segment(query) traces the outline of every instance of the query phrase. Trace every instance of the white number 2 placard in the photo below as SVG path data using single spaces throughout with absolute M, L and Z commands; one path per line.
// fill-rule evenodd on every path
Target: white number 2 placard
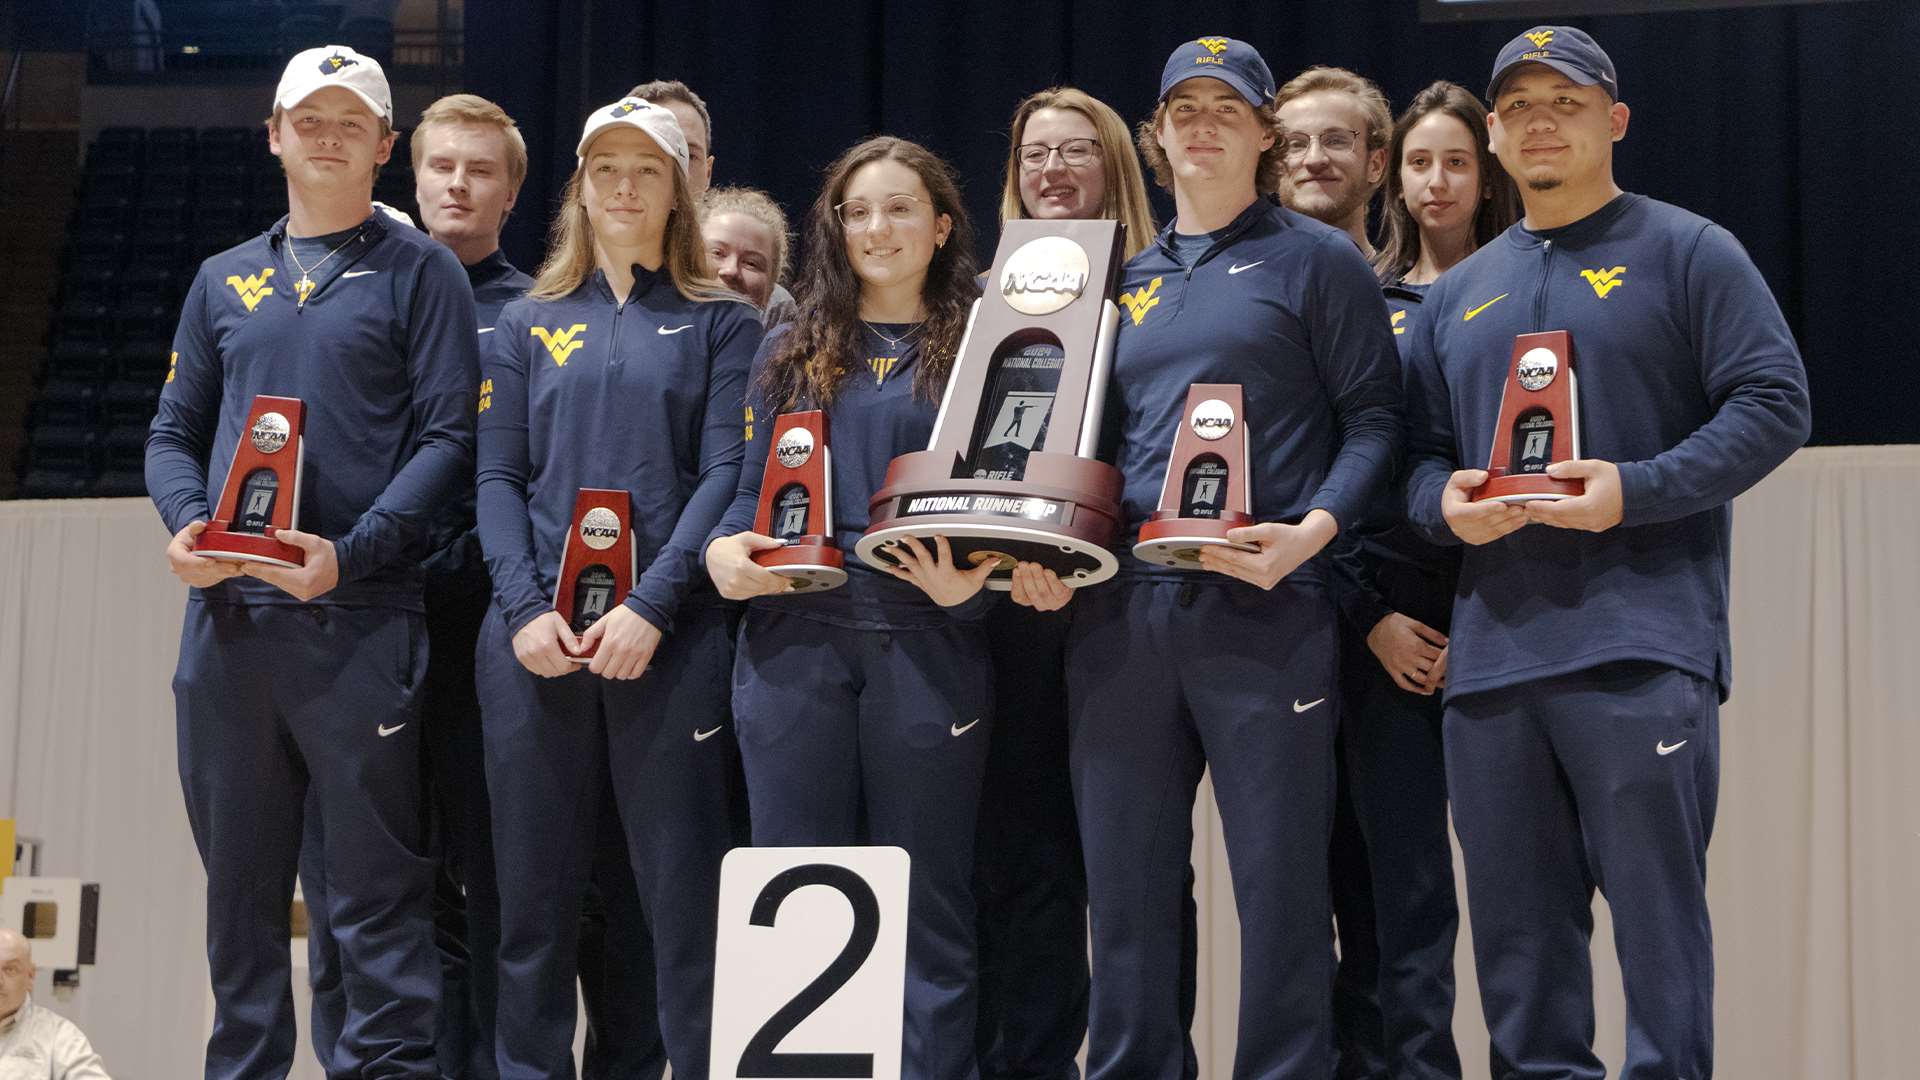
M 742 848 L 728 853 L 722 869 L 712 1031 L 711 1076 L 717 1080 L 768 1078 L 846 1078 L 850 1080 L 896 1080 L 900 1077 L 909 862 L 906 851 L 890 847 Z

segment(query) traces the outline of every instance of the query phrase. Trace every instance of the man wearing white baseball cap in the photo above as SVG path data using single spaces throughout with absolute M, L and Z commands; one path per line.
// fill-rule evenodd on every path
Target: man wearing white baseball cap
M 344 47 L 328 46 L 295 55 L 278 86 L 267 132 L 286 174 L 290 214 L 261 235 L 204 261 L 186 299 L 173 343 L 174 359 L 147 442 L 147 488 L 173 536 L 166 553 L 172 572 L 191 587 L 175 680 L 179 765 L 192 830 L 208 875 L 208 958 L 217 1013 L 204 1064 L 207 1078 L 286 1075 L 294 1053 L 288 914 L 297 862 L 309 870 L 314 924 L 338 956 L 337 983 L 316 1008 L 317 1054 L 333 1076 L 438 1077 L 433 1037 L 440 978 L 427 905 L 432 870 L 422 833 L 418 693 L 426 658 L 421 565 L 437 510 L 471 474 L 478 349 L 473 297 L 457 257 L 422 231 L 402 227 L 372 204 L 373 176 L 392 150 L 391 95 L 377 63 Z M 298 569 L 197 557 L 194 551 L 261 393 L 304 402 L 298 522 L 275 536 L 303 551 Z

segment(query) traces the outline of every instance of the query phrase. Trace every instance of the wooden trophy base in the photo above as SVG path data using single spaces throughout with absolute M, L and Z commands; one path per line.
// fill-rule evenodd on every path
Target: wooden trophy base
M 1470 501 L 1497 501 L 1514 504 L 1535 501 L 1556 501 L 1579 496 L 1584 493 L 1584 482 L 1579 480 L 1558 480 L 1541 473 L 1495 475 L 1469 494 Z
M 793 581 L 790 592 L 823 592 L 842 586 L 847 580 L 843 554 L 830 537 L 816 535 L 791 538 L 784 547 L 757 552 L 752 555 L 753 561 L 762 567 Z
M 1207 547 L 1223 547 L 1251 553 L 1260 550 L 1257 545 L 1228 540 L 1225 536 L 1230 530 L 1256 524 L 1250 515 L 1227 513 L 1218 518 L 1192 518 L 1164 511 L 1153 514 L 1142 526 L 1132 552 L 1135 557 L 1147 563 L 1182 570 L 1203 570 L 1199 558 L 1200 550 Z
M 193 554 L 201 557 L 226 561 L 259 563 L 293 569 L 304 567 L 305 550 L 274 538 L 275 527 L 269 526 L 264 535 L 229 531 L 225 522 L 214 521 L 196 539 Z
M 1029 455 L 1024 481 L 953 478 L 953 461 L 937 450 L 899 456 L 889 468 L 888 482 L 869 503 L 872 524 L 856 545 L 856 555 L 875 568 L 890 570 L 896 562 L 883 548 L 911 535 L 931 547 L 934 536 L 947 537 L 957 565 L 964 569 L 996 562 L 986 587 L 1001 591 L 1011 590 L 1011 572 L 1019 561 L 1035 563 L 1052 570 L 1069 589 L 1103 582 L 1117 573 L 1118 561 L 1107 546 L 1117 526 L 1120 475 L 1111 465 L 1073 455 L 1040 453 Z

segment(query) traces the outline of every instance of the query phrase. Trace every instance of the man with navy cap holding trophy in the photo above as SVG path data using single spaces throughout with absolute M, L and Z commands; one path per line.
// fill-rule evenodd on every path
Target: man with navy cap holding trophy
M 1705 892 L 1705 857 L 1718 795 L 1718 707 L 1730 690 L 1728 603 L 1730 500 L 1766 475 L 1806 439 L 1810 411 L 1801 357 L 1767 285 L 1734 237 L 1708 220 L 1616 187 L 1611 159 L 1630 122 L 1611 60 L 1585 32 L 1545 25 L 1518 36 L 1499 53 L 1488 91 L 1493 150 L 1520 187 L 1526 218 L 1441 277 L 1430 292 L 1408 353 L 1409 519 L 1437 543 L 1467 543 L 1455 609 L 1443 736 L 1454 821 L 1464 851 L 1477 970 L 1500 1078 L 1597 1078 L 1589 950 L 1593 888 L 1608 898 L 1627 998 L 1627 1050 L 1622 1080 L 1697 1080 L 1712 1075 L 1712 946 Z M 1581 482 L 1578 496 L 1528 501 L 1474 500 L 1488 472 L 1517 335 L 1565 331 L 1579 376 L 1576 451 L 1544 469 L 1552 480 Z M 1535 389 L 1572 375 L 1525 352 L 1516 384 Z
M 343 46 L 325 46 L 296 54 L 281 79 L 268 125 L 269 145 L 285 170 L 291 213 L 263 234 L 206 260 L 186 297 L 147 450 L 147 488 L 173 537 L 166 554 L 172 572 L 190 587 L 175 680 L 179 765 L 189 821 L 208 876 L 208 956 L 216 1013 L 204 1067 L 207 1078 L 285 1075 L 296 1039 L 290 987 L 289 908 L 305 829 L 311 864 L 324 876 L 322 924 L 339 954 L 346 1009 L 337 1042 L 315 1047 L 330 1071 L 380 1077 L 438 1076 L 433 1036 L 440 977 L 427 905 L 432 873 L 422 829 L 418 696 L 426 658 L 421 563 L 438 510 L 472 474 L 478 350 L 473 296 L 457 257 L 425 233 L 398 225 L 371 203 L 374 176 L 393 148 L 391 91 L 377 62 Z M 282 528 L 271 538 L 299 550 L 294 568 L 196 555 L 235 454 L 292 452 L 300 459 L 276 497 L 298 501 L 299 529 Z M 300 445 L 247 423 L 256 394 L 297 401 Z
M 1318 553 L 1391 473 L 1400 447 L 1400 376 L 1386 311 L 1371 270 L 1346 234 L 1270 201 L 1283 169 L 1272 74 L 1251 44 L 1205 36 L 1178 46 L 1163 69 L 1156 112 L 1138 129 L 1138 146 L 1177 206 L 1174 221 L 1125 266 L 1102 449 L 1123 475 L 1122 571 L 1111 584 L 1076 591 L 1067 658 L 1071 773 L 1088 874 L 1093 964 L 1088 1075 L 1106 1078 L 1197 1074 L 1181 993 L 1181 914 L 1192 840 L 1190 813 L 1203 770 L 1211 767 L 1242 926 L 1241 1005 L 1234 1075 L 1322 1079 L 1332 1073 L 1327 855 L 1333 791 L 1337 624 Z M 1243 425 L 1250 523 L 1225 533 L 1235 547 L 1207 546 L 1189 569 L 1171 568 L 1126 554 L 1160 503 L 1178 433 L 1205 425 L 1212 439 Z M 1187 403 L 1193 384 L 1236 384 L 1245 416 L 1222 401 L 1189 419 Z

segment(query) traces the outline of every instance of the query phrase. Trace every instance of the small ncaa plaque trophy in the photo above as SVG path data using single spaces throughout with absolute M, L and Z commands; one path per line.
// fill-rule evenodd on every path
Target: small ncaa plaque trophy
M 195 542 L 194 554 L 202 557 L 296 568 L 304 566 L 304 550 L 274 537 L 277 530 L 298 528 L 299 489 L 304 461 L 303 437 L 304 407 L 302 400 L 257 394 L 250 407 L 246 428 L 232 462 L 213 518 Z
M 1228 540 L 1225 534 L 1232 529 L 1252 525 L 1250 481 L 1242 385 L 1236 384 L 1192 384 L 1186 402 L 1183 422 L 1176 435 L 1157 511 L 1142 525 L 1132 553 L 1144 562 L 1180 569 L 1200 570 L 1199 553 L 1203 547 L 1218 546 L 1257 552 L 1257 546 Z
M 824 411 L 810 410 L 779 415 L 772 431 L 773 449 L 768 459 L 753 531 L 786 542 L 783 547 L 753 553 L 753 562 L 792 581 L 791 590 L 820 592 L 845 584 L 844 556 L 834 540 L 831 459 L 828 444 L 828 420 Z
M 1111 298 L 1122 259 L 1123 225 L 1114 221 L 1047 221 L 1024 219 L 1006 223 L 985 294 L 976 302 L 953 366 L 928 449 L 896 457 L 869 505 L 870 526 L 855 547 L 861 560 L 885 570 L 896 564 L 886 546 L 912 535 L 931 548 L 933 536 L 946 536 L 959 566 L 996 565 L 987 585 L 1005 591 L 1017 561 L 1034 562 L 1053 570 L 1068 588 L 1094 584 L 1115 574 L 1118 562 L 1107 548 L 1118 522 L 1121 478 L 1116 468 L 1094 459 L 1119 313 Z
M 614 606 L 624 601 L 635 578 L 635 557 L 631 533 L 630 496 L 626 490 L 582 488 L 578 494 L 556 588 L 554 606 L 576 636 L 583 633 Z M 579 654 L 566 657 L 579 664 L 591 661 L 595 648 L 590 648 Z
M 1568 331 L 1551 331 L 1516 336 L 1488 467 L 1489 479 L 1469 495 L 1472 501 L 1492 500 L 1513 503 L 1570 498 L 1584 493 L 1583 480 L 1557 480 L 1545 474 L 1549 464 L 1580 458 L 1581 452 L 1572 341 Z

